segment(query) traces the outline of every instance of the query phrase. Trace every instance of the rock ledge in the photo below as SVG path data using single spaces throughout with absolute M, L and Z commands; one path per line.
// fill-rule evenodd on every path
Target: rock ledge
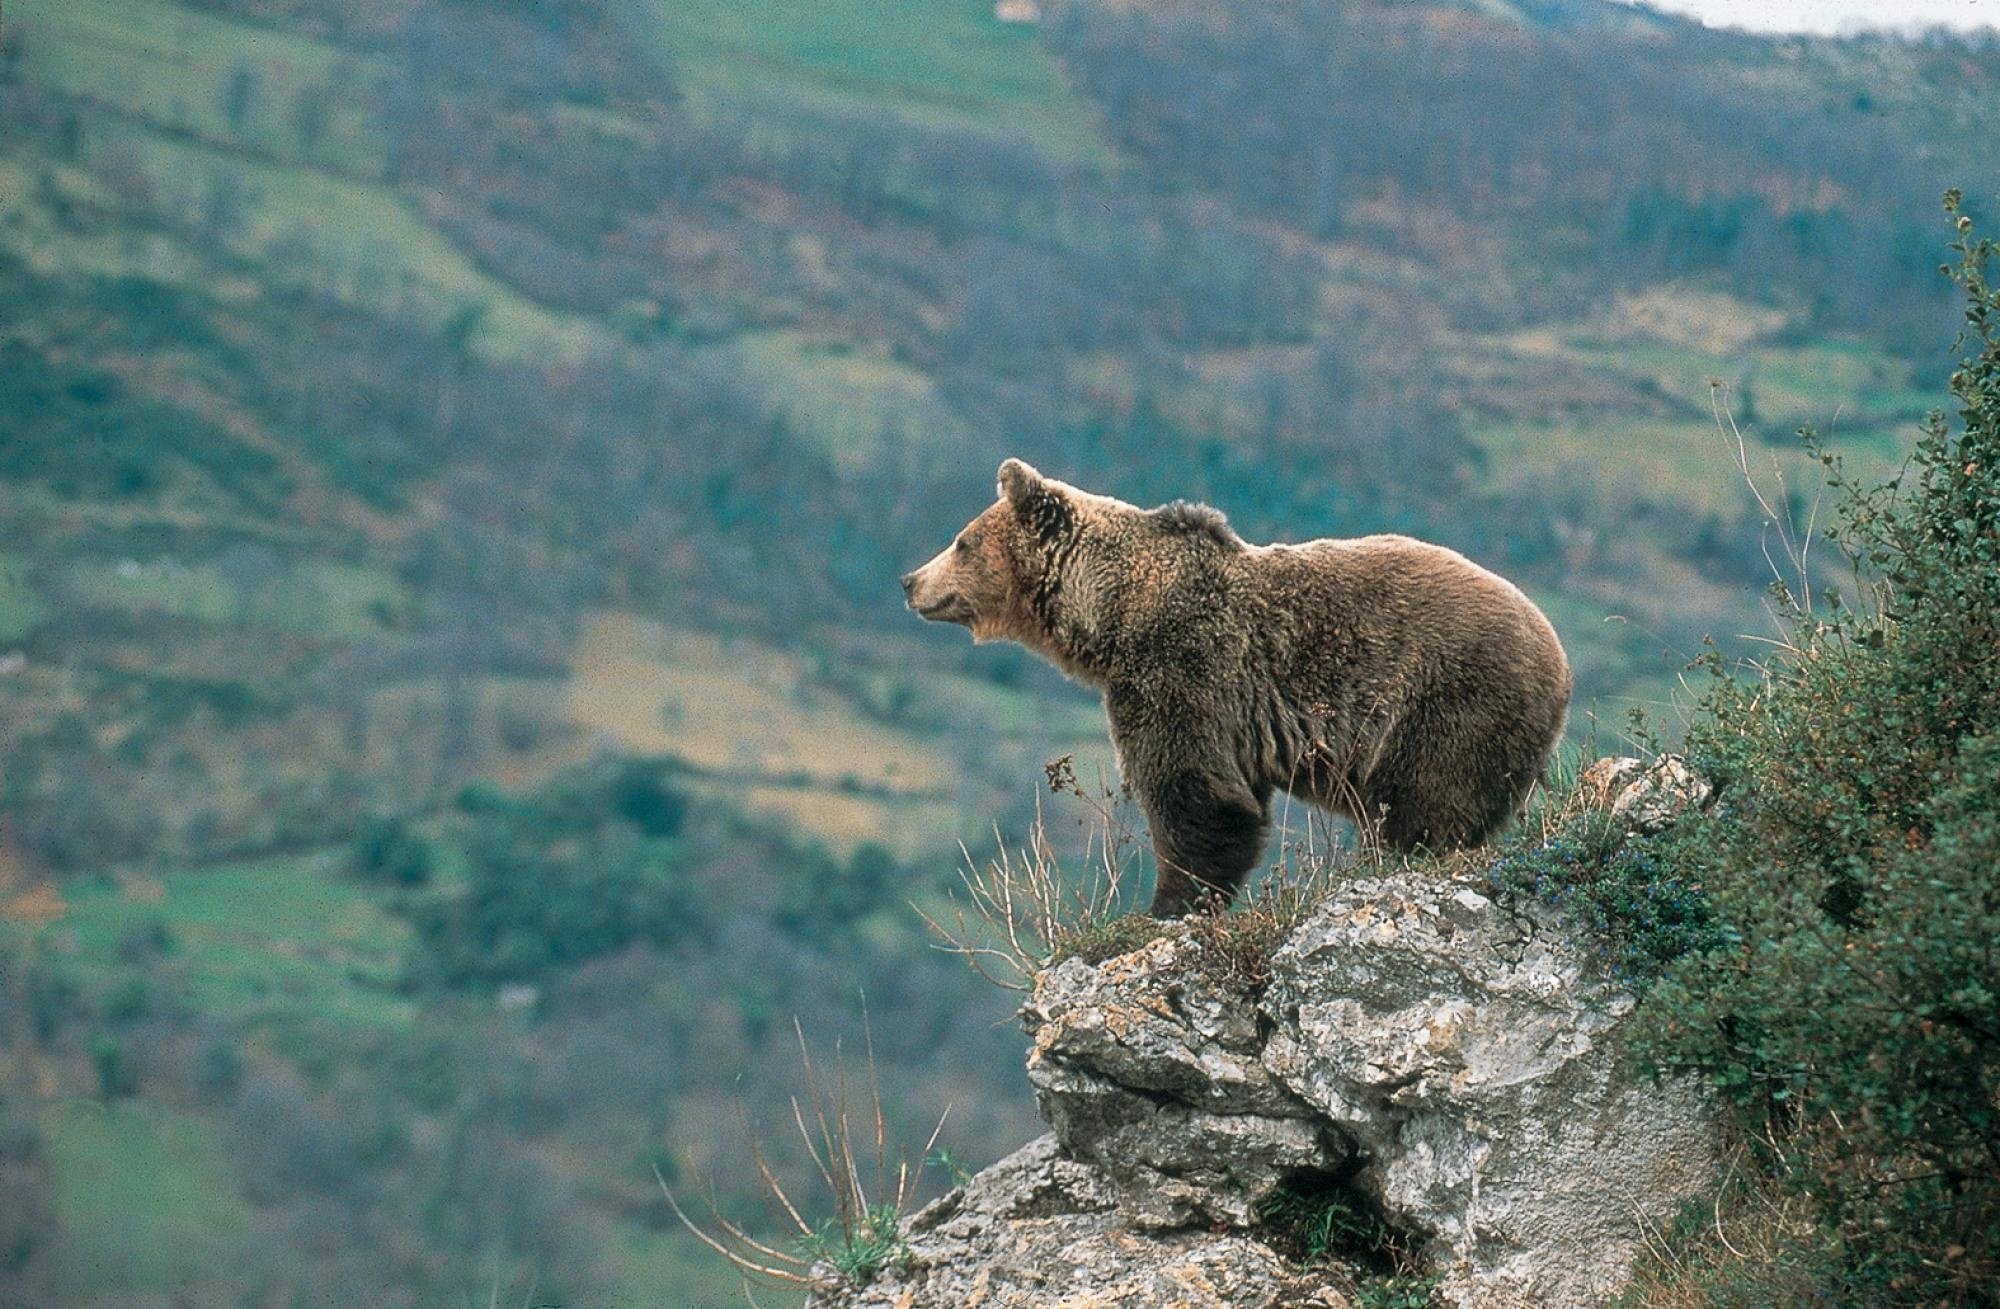
M 1255 995 L 1213 981 L 1196 936 L 1174 933 L 1099 965 L 1071 959 L 1041 975 L 1021 1013 L 1032 1041 L 1028 1073 L 1052 1132 L 912 1217 L 907 1229 L 912 1261 L 865 1288 L 827 1288 L 811 1302 L 827 1306 L 1210 1306 L 1343 1305 L 1333 1273 L 1293 1267 L 1260 1238 L 1260 1209 L 1289 1180 L 1349 1185 L 1411 1242 L 1448 1304 L 1473 1309 L 1552 1309 L 1599 1304 L 1623 1287 L 1649 1224 L 1660 1224 L 1715 1176 L 1719 1132 L 1714 1108 L 1692 1083 L 1656 1083 L 1620 1069 L 1618 1032 L 1636 1002 L 1597 974 L 1546 913 L 1498 905 L 1478 882 L 1405 874 L 1351 883 L 1320 906 L 1273 956 L 1269 986 Z

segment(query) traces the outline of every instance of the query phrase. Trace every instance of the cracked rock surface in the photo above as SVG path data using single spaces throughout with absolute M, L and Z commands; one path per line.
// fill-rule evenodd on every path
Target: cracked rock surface
M 1719 1135 L 1713 1107 L 1691 1082 L 1657 1083 L 1618 1068 L 1617 1029 L 1635 1006 L 1630 995 L 1597 979 L 1551 920 L 1498 907 L 1471 883 L 1385 877 L 1344 887 L 1296 931 L 1273 959 L 1273 980 L 1262 1004 L 1273 1026 L 1261 1060 L 1269 1071 L 1351 1141 L 1365 1165 L 1356 1179 L 1390 1221 L 1421 1237 L 1445 1298 L 1456 1305 L 1526 1308 L 1597 1304 L 1623 1287 L 1648 1223 L 1661 1223 L 1715 1175 Z
M 1239 1227 L 1255 1223 L 1258 1208 L 1287 1176 L 1306 1171 L 1333 1173 L 1353 1155 L 1350 1143 L 1326 1127 L 1309 1104 L 1285 1088 L 1261 1060 L 1266 1038 L 1263 1014 L 1251 997 L 1210 982 L 1202 970 L 1201 945 L 1184 937 L 1168 937 L 1094 967 L 1074 958 L 1042 974 L 1021 1014 L 1033 1041 L 1027 1069 L 1044 1116 L 1071 1155 L 1102 1166 L 1126 1215 L 1135 1225 L 1156 1230 L 1200 1221 Z
M 1134 1231 L 1117 1213 L 1113 1189 L 1099 1169 L 1064 1158 L 1054 1138 L 1044 1136 L 912 1216 L 904 1231 L 911 1257 L 902 1268 L 886 1270 L 864 1288 L 829 1280 L 807 1303 L 827 1309 L 1252 1309 L 1304 1306 L 1345 1309 L 1346 1299 L 1314 1291 L 1273 1251 L 1249 1235 L 1200 1229 L 1158 1233 Z
M 828 1306 L 1342 1306 L 1328 1271 L 1295 1268 L 1265 1243 L 1257 1222 L 1266 1199 L 1288 1181 L 1336 1182 L 1356 1190 L 1419 1255 L 1445 1303 L 1469 1309 L 1561 1309 L 1602 1304 L 1622 1289 L 1650 1224 L 1663 1224 L 1715 1175 L 1719 1135 L 1714 1108 L 1691 1082 L 1656 1083 L 1620 1066 L 1618 1036 L 1636 1001 L 1598 976 L 1547 913 L 1497 905 L 1478 882 L 1407 873 L 1348 884 L 1319 906 L 1272 957 L 1269 984 L 1257 994 L 1217 980 L 1198 939 L 1179 931 L 1097 965 L 1072 959 L 1042 973 L 1021 1013 L 1032 1042 L 1028 1074 L 1052 1132 L 913 1217 L 905 1228 L 913 1259 L 865 1288 L 825 1288 L 810 1303 Z

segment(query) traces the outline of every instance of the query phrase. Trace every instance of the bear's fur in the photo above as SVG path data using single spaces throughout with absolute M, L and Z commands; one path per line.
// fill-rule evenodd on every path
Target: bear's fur
M 926 619 L 965 624 L 977 640 L 1014 639 L 1102 692 L 1121 772 L 1147 815 L 1159 866 L 1154 915 L 1182 914 L 1209 896 L 1226 903 L 1262 855 L 1274 791 L 1284 791 L 1344 814 L 1394 849 L 1453 848 L 1482 842 L 1516 815 L 1562 734 L 1571 688 L 1569 664 L 1549 621 L 1517 587 L 1449 549 L 1394 535 L 1264 546 L 1244 543 L 1214 509 L 1181 502 L 1151 511 L 1067 486 L 1011 458 L 999 468 L 999 500 L 971 522 L 941 554 L 902 579 L 909 605 Z

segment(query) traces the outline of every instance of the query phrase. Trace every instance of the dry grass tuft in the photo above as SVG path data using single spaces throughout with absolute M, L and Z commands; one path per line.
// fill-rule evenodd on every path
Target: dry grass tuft
M 1074 877 L 1063 869 L 1049 836 L 1041 803 L 1025 844 L 1011 850 L 1002 842 L 998 854 L 981 864 L 967 853 L 960 876 L 963 895 L 951 897 L 949 909 L 936 916 L 918 906 L 919 915 L 941 939 L 940 949 L 963 957 L 981 976 L 1006 990 L 1027 991 L 1040 970 L 1066 957 L 1109 958 L 1163 935 L 1171 926 L 1132 914 L 1140 846 L 1121 796 L 1100 780 L 1094 789 L 1079 784 L 1068 755 L 1045 765 L 1050 791 L 1080 800 L 1087 815 L 1086 851 L 1080 871 Z
M 772 1224 L 787 1235 L 762 1241 L 722 1214 L 711 1189 L 702 1189 L 710 1226 L 694 1222 L 657 1168 L 655 1176 L 677 1220 L 702 1243 L 728 1261 L 747 1280 L 769 1285 L 808 1287 L 825 1282 L 827 1269 L 855 1285 L 865 1285 L 880 1270 L 906 1263 L 910 1255 L 900 1228 L 917 1195 L 923 1164 L 942 1131 L 946 1115 L 941 1115 L 915 1164 L 899 1153 L 892 1161 L 870 1032 L 866 1038 L 866 1100 L 856 1113 L 856 1092 L 836 1044 L 832 1079 L 824 1076 L 796 1019 L 794 1023 L 806 1084 L 805 1099 L 792 1098 L 793 1122 L 811 1164 L 811 1173 L 833 1206 L 834 1218 L 817 1224 L 808 1220 L 747 1121 L 744 1132 Z
M 1667 1226 L 1649 1225 L 1645 1233 L 1648 1251 L 1617 1304 L 1618 1309 L 1712 1309 L 1716 1305 L 1786 1307 L 1824 1304 L 1823 1262 L 1830 1241 L 1809 1216 L 1810 1203 L 1759 1167 L 1749 1145 L 1736 1146 L 1718 1185 L 1705 1195 L 1689 1201 Z

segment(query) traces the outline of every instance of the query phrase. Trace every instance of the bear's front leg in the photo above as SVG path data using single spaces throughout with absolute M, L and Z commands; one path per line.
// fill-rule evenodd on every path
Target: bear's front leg
M 1195 772 L 1175 772 L 1150 785 L 1135 785 L 1152 833 L 1158 873 L 1150 914 L 1157 918 L 1178 917 L 1197 909 L 1226 907 L 1260 857 L 1266 840 L 1267 806 L 1244 787 L 1229 785 Z
M 1193 674 L 1178 685 L 1170 678 L 1136 684 L 1115 683 L 1106 690 L 1105 703 L 1114 745 L 1126 781 L 1147 817 L 1159 870 L 1150 913 L 1156 917 L 1176 917 L 1202 906 L 1226 906 L 1261 856 L 1267 831 L 1269 789 L 1255 786 L 1241 774 L 1226 728 L 1217 721 L 1212 691 L 1190 692 L 1187 685 L 1212 689 L 1212 680 Z

